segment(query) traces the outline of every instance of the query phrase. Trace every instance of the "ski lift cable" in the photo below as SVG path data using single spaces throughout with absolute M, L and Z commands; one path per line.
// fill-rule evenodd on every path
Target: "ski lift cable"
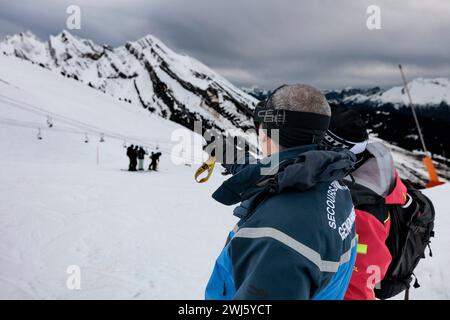
M 41 129 L 42 131 L 49 130 L 49 128 L 40 128 L 40 124 L 31 122 L 21 121 L 13 119 L 0 118 L 0 124 L 10 125 L 13 126 L 32 129 Z M 85 136 L 86 133 L 82 131 L 71 130 L 60 128 L 51 129 L 52 132 L 64 133 L 81 135 Z M 155 149 L 152 143 L 142 141 L 138 141 L 131 139 L 125 139 L 133 144 L 138 144 L 149 149 Z M 172 151 L 160 146 L 159 150 L 168 154 Z M 120 140 L 122 141 L 122 138 L 110 136 L 111 139 Z M 191 160 L 186 157 L 182 157 L 176 156 L 178 158 Z
M 11 106 L 18 108 L 40 115 L 44 115 L 47 117 L 51 115 L 52 116 L 59 121 L 69 124 L 78 128 L 88 129 L 91 131 L 105 131 L 100 128 L 93 125 L 88 124 L 81 121 L 77 120 L 64 116 L 58 114 L 26 103 L 18 103 L 18 102 L 8 98 L 1 98 L 2 95 L 0 95 L 0 99 L 7 103 Z M 4 101 L 8 99 L 10 101 Z
M 33 129 L 42 127 L 42 129 L 43 130 L 49 130 L 50 128 L 43 127 L 41 123 L 33 122 L 22 121 L 14 119 L 2 118 L 0 118 L 0 123 L 2 124 L 11 125 L 15 125 L 21 127 L 31 128 Z M 51 131 L 68 133 L 79 134 L 84 133 L 84 131 L 74 130 L 69 128 L 57 127 L 56 128 L 52 128 Z
M 146 140 L 142 139 L 139 139 L 135 137 L 130 137 L 121 135 L 117 134 L 115 135 L 111 135 L 103 133 L 100 133 L 92 131 L 91 133 L 97 134 L 101 137 L 106 137 L 124 140 L 125 144 L 127 140 L 133 142 L 140 144 L 146 144 L 148 148 L 154 142 L 150 139 Z M 41 127 L 42 124 L 37 122 L 33 122 L 14 119 L 8 118 L 0 118 L 0 123 L 6 124 L 17 125 L 23 127 L 32 128 L 36 128 Z M 89 132 L 78 130 L 74 130 L 70 128 L 58 127 L 53 128 L 52 131 L 68 133 L 81 134 L 85 135 Z M 44 128 L 45 131 L 48 128 Z
M 53 112 L 50 112 L 41 108 L 33 106 L 27 103 L 22 103 L 27 105 L 28 107 L 22 105 L 11 99 L 0 94 L 0 100 L 10 100 L 6 101 L 9 105 L 40 115 L 45 115 L 49 118 L 48 114 L 52 114 L 55 118 L 59 118 L 58 122 L 59 121 L 64 122 L 75 128 L 84 129 L 94 134 L 99 134 L 99 131 L 108 132 L 105 130 L 98 130 L 101 128 L 94 126 L 90 125 L 77 120 L 71 119 L 71 118 L 59 115 Z M 159 143 L 166 144 L 173 144 L 173 142 L 165 141 L 160 139 L 156 140 L 134 136 L 130 137 L 115 132 L 109 131 L 109 134 L 103 133 L 104 135 L 114 139 L 128 139 L 129 141 L 136 142 L 149 148 L 151 148 L 147 143 L 152 141 L 152 145 L 155 141 L 159 149 Z M 67 133 L 81 134 L 81 132 L 79 131 L 63 129 L 55 129 L 54 131 L 66 132 Z M 168 152 L 168 151 L 161 148 L 161 151 Z M 34 127 L 39 124 L 34 123 Z M 13 119 L 9 119 L 10 121 L 14 121 Z M 1 97 L 5 98 L 7 99 L 2 99 Z
M 46 115 L 47 118 L 49 113 L 53 115 L 56 120 L 57 118 L 59 122 L 64 122 L 76 128 L 83 129 L 90 132 L 92 134 L 97 134 L 100 132 L 108 133 L 108 136 L 117 137 L 122 137 L 122 138 L 126 137 L 122 134 L 107 130 L 105 130 L 99 127 L 87 124 L 80 121 L 76 120 L 47 111 L 36 107 L 37 110 L 29 109 L 25 107 L 14 102 L 9 102 L 8 100 L 8 104 L 12 106 L 26 110 L 34 113 L 40 115 Z M 160 142 L 166 144 L 172 144 L 172 141 L 166 141 L 158 139 L 159 140 L 154 140 L 141 137 L 132 136 L 131 138 L 136 141 L 145 141 Z
M 18 127 L 32 129 L 40 129 L 41 131 L 48 130 L 50 129 L 47 128 L 41 128 L 39 123 L 32 123 L 23 121 L 19 121 L 12 119 L 0 118 L 0 124 Z M 81 135 L 86 138 L 87 137 L 86 132 L 81 131 L 67 130 L 68 129 L 55 128 L 55 130 L 51 130 L 53 132 L 65 133 Z M 142 145 L 144 147 L 154 149 L 151 147 L 151 143 L 142 143 L 131 139 L 127 139 L 130 143 Z M 110 136 L 110 138 L 118 140 L 123 140 L 120 138 Z M 163 148 L 159 149 L 165 152 L 169 152 L 167 149 Z
M 20 104 L 13 100 L 9 99 L 11 101 L 5 101 L 6 99 L 0 99 L 12 106 L 35 114 L 44 116 L 48 117 L 50 114 L 53 118 L 58 120 L 59 122 L 63 122 L 78 128 L 88 129 L 91 131 L 105 131 L 98 127 L 64 116 L 58 114 L 44 109 L 33 106 L 27 103 Z
M 12 125 L 22 127 L 33 129 L 41 128 L 41 124 L 36 122 L 30 122 L 13 119 L 7 118 L 0 118 L 0 124 Z M 51 129 L 53 132 L 57 132 L 75 134 L 86 136 L 87 132 L 85 131 L 68 129 L 66 128 L 56 127 Z M 124 141 L 129 141 L 135 144 L 139 144 L 144 145 L 148 148 L 154 148 L 150 145 L 152 145 L 152 141 L 145 141 L 140 139 L 138 140 L 131 137 L 125 137 Z M 100 136 L 112 138 L 112 139 L 123 140 L 123 136 L 119 135 L 115 136 L 116 135 L 107 135 L 100 132 Z M 50 128 L 44 128 L 41 130 L 47 130 Z
M 22 122 L 14 119 L 0 118 L 0 125 L 4 125 L 32 129 L 37 129 L 39 136 L 42 136 L 42 131 L 48 130 L 57 133 L 61 133 L 81 135 L 86 138 L 86 132 L 60 128 L 51 128 L 41 127 L 39 123 L 35 123 L 23 121 Z M 203 159 L 194 159 L 173 154 L 172 155 L 172 151 L 165 148 L 160 147 L 158 151 L 162 152 L 164 154 L 171 154 L 171 156 L 177 158 L 190 161 L 192 160 L 201 162 Z M 126 139 L 129 143 L 140 145 L 143 147 L 150 149 L 154 149 L 153 144 L 151 143 L 145 143 L 131 139 Z M 108 136 L 111 139 L 123 141 L 123 137 Z
M 104 130 L 101 128 L 94 126 L 86 125 L 84 124 L 80 126 L 75 124 L 69 123 L 70 126 L 88 131 L 92 134 L 99 134 L 99 132 L 104 132 L 106 137 L 106 135 L 107 135 L 111 137 L 123 138 L 126 136 L 123 134 L 106 130 Z M 142 137 L 132 136 L 130 136 L 130 138 L 136 141 L 150 141 L 154 142 L 159 141 L 164 144 L 171 144 L 174 142 L 168 141 L 160 140 L 154 140 Z M 60 122 L 68 122 L 68 121 L 64 119 Z
M 59 119 L 60 121 L 67 122 L 78 127 L 82 127 L 88 129 L 92 131 L 101 132 L 108 132 L 108 130 L 103 130 L 102 128 L 89 124 L 85 123 L 81 121 L 64 116 L 58 114 L 38 107 L 32 105 L 28 103 L 22 102 L 18 103 L 18 101 L 11 99 L 0 94 L 0 100 L 3 100 L 11 105 L 22 109 L 27 110 L 36 114 L 44 115 L 48 116 L 49 114 L 54 116 L 54 117 Z M 169 143 L 171 142 L 162 140 L 163 143 Z M 115 132 L 109 131 L 112 134 L 116 134 Z

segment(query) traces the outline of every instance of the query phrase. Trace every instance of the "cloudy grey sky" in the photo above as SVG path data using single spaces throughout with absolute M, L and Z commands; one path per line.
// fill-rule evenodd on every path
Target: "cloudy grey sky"
M 257 85 L 269 89 L 284 83 L 308 83 L 323 89 L 351 86 L 388 86 L 401 84 L 397 66 L 400 61 L 405 67 L 408 77 L 450 77 L 450 0 L 444 0 L 280 0 L 70 0 L 0 0 L 0 38 L 28 29 L 43 39 L 66 28 L 67 8 L 71 3 L 81 6 L 81 30 L 74 30 L 73 34 L 99 42 L 117 46 L 149 34 L 156 36 L 176 51 L 191 55 L 216 70 L 239 86 Z M 366 26 L 366 8 L 373 3 L 381 8 L 381 30 L 368 30 Z

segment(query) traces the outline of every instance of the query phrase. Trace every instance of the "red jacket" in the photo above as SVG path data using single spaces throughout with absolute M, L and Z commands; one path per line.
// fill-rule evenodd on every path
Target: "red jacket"
M 372 160 L 370 171 L 367 167 L 360 170 L 361 179 L 356 179 L 356 185 L 349 184 L 355 206 L 356 218 L 356 231 L 358 239 L 358 252 L 351 280 L 344 298 L 346 300 L 375 300 L 375 295 L 374 290 L 376 284 L 380 282 L 384 277 L 392 259 L 388 249 L 385 243 L 389 234 L 390 220 L 387 204 L 404 204 L 406 197 L 406 187 L 402 182 L 394 168 L 392 163 L 392 177 L 387 177 L 386 172 L 391 171 L 385 169 L 390 167 L 381 165 L 376 166 Z M 368 188 L 368 182 L 364 186 L 364 181 L 369 181 L 373 184 L 376 179 L 369 179 L 367 173 L 377 167 L 384 168 L 384 174 L 379 174 L 383 177 L 378 180 L 381 181 L 384 179 L 387 192 L 380 193 L 381 187 L 377 193 Z M 391 158 L 387 157 L 383 161 L 389 160 Z M 382 183 L 376 185 L 382 185 Z

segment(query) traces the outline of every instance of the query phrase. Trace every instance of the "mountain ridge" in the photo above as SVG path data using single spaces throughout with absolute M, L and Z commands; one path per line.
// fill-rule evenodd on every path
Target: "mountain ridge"
M 346 87 L 341 89 L 321 90 L 330 103 L 339 104 L 343 104 L 349 106 L 367 106 L 382 109 L 388 105 L 398 110 L 404 107 L 409 107 L 409 101 L 403 86 L 400 85 L 387 88 L 378 87 L 378 86 L 366 88 Z M 447 108 L 450 114 L 450 78 L 443 77 L 429 78 L 418 77 L 408 82 L 408 87 L 410 91 L 414 105 L 420 108 L 424 109 L 432 107 L 438 108 L 443 107 Z M 260 100 L 265 98 L 270 94 L 270 90 L 263 89 L 256 86 L 250 87 L 243 87 L 242 90 Z
M 49 37 L 48 41 L 42 41 L 30 31 L 6 37 L 0 44 L 0 52 L 8 56 L 15 56 L 79 81 L 126 102 L 138 104 L 152 112 L 192 129 L 195 121 L 201 120 L 205 128 L 215 127 L 222 130 L 238 128 L 243 130 L 251 128 L 252 109 L 258 101 L 230 83 L 230 82 L 208 67 L 192 57 L 174 52 L 159 39 L 149 34 L 135 41 L 128 41 L 124 45 L 113 48 L 107 45 L 99 45 L 90 40 L 80 38 L 63 29 L 59 34 Z

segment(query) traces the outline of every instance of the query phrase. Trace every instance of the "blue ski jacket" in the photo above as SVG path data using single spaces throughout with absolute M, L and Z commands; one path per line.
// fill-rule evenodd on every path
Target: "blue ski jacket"
M 338 300 L 343 298 L 350 280 L 356 256 L 355 214 L 349 189 L 339 181 L 349 173 L 354 164 L 355 158 L 351 152 L 343 149 L 336 149 L 331 151 L 319 150 L 315 144 L 286 150 L 278 154 L 278 164 L 271 174 L 261 175 L 261 169 L 267 167 L 262 161 L 253 164 L 241 165 L 237 164 L 225 166 L 233 175 L 214 192 L 213 198 L 226 205 L 240 204 L 234 210 L 234 214 L 241 219 L 228 237 L 227 242 L 216 262 L 205 292 L 205 299 L 318 299 Z

